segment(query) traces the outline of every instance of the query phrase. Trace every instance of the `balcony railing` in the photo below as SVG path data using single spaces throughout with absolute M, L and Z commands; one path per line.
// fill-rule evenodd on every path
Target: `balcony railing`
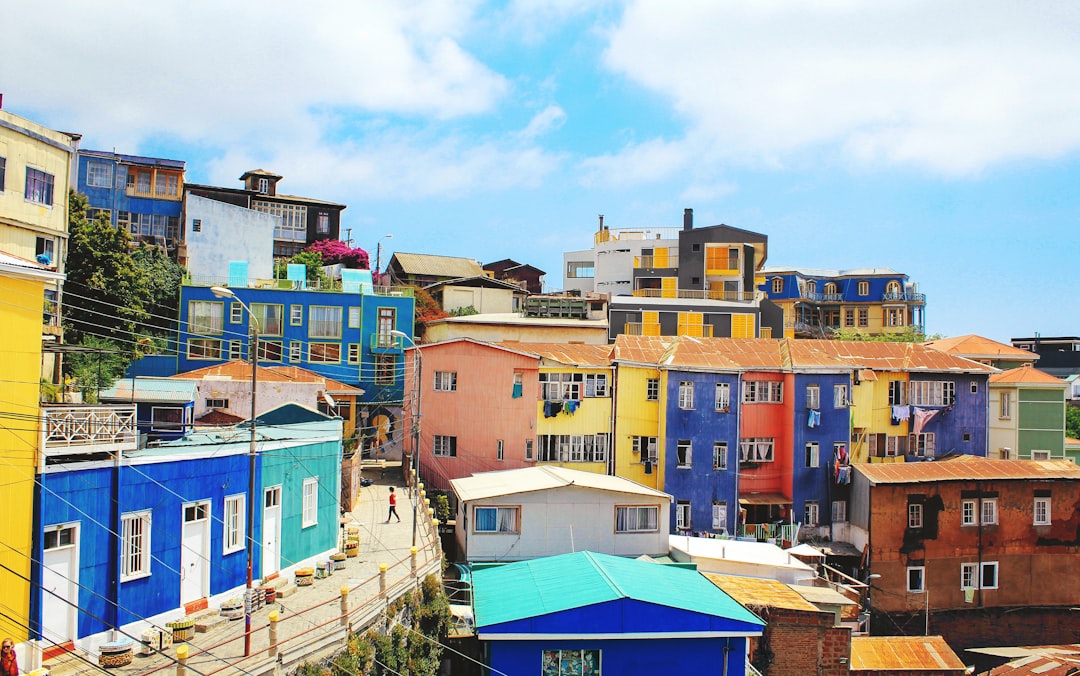
M 838 293 L 828 293 L 830 294 L 805 291 L 800 294 L 802 299 L 820 303 L 841 303 L 844 299 L 843 295 Z
M 742 302 L 754 301 L 762 297 L 763 293 L 759 291 L 728 291 L 681 289 L 637 289 L 632 292 L 633 297 L 672 298 Z
M 883 296 L 882 300 L 888 302 L 918 302 L 925 303 L 926 299 L 926 295 L 922 293 L 906 292 L 885 292 Z
M 635 257 L 634 268 L 639 269 L 651 269 L 655 268 L 666 269 L 674 269 L 679 267 L 679 257 L 676 255 L 669 255 L 665 257 L 660 257 L 653 255 L 643 255 Z M 657 266 L 658 258 L 664 265 Z
M 137 447 L 138 435 L 136 420 L 136 410 L 134 406 L 45 406 L 43 412 L 45 421 L 41 447 L 45 456 L 64 455 L 74 453 L 107 452 L 133 450 Z
M 388 350 L 403 350 L 403 339 L 388 333 L 375 333 L 370 336 L 370 345 L 371 349 Z

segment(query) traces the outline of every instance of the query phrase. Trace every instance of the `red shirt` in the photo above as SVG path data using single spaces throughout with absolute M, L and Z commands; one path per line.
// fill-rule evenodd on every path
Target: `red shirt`
M 396 506 L 396 493 L 390 493 L 389 498 L 389 502 L 390 506 Z

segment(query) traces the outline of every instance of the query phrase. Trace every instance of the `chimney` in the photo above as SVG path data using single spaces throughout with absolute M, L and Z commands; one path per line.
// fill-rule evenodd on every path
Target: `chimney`
M 603 231 L 604 229 L 604 215 L 600 213 L 598 217 L 599 221 L 599 231 Z
M 683 231 L 689 231 L 693 229 L 693 209 L 689 208 L 684 209 L 683 226 Z

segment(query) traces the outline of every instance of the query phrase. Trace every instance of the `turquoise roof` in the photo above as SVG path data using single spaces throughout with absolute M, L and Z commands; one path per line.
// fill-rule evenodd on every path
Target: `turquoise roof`
M 762 621 L 695 570 L 591 552 L 579 552 L 473 570 L 474 609 L 477 627 L 484 627 L 603 603 L 625 598 L 764 626 Z
M 149 403 L 190 403 L 198 396 L 198 384 L 192 381 L 186 381 L 169 378 L 140 377 L 135 379 L 125 378 L 117 380 L 112 387 L 102 390 L 98 396 L 100 401 L 109 402 L 117 401 L 124 402 L 131 401 Z M 134 384 L 134 393 L 131 391 Z

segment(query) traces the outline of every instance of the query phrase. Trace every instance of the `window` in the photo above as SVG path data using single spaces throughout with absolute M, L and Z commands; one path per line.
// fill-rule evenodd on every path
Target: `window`
M 910 566 L 906 568 L 906 576 L 907 582 L 906 589 L 908 593 L 921 593 L 925 591 L 925 566 Z
M 202 230 L 202 219 L 192 219 L 192 233 L 200 233 Z
M 806 290 L 808 294 L 816 294 L 817 290 L 817 282 L 814 280 L 808 280 L 806 283 Z
M 870 285 L 868 281 L 859 281 L 857 287 L 857 292 L 859 296 L 868 296 L 870 292 Z
M 187 358 L 190 360 L 221 360 L 222 350 L 222 341 L 215 339 L 203 339 L 193 338 L 188 340 L 188 344 Z
M 973 395 L 974 394 L 978 392 L 978 382 L 976 381 L 970 381 L 970 391 Z
M 1040 450 L 1032 449 L 1030 454 L 1032 460 L 1051 460 L 1051 452 L 1048 450 Z
M 265 336 L 281 336 L 283 333 L 283 323 L 284 305 L 277 304 L 253 303 L 250 305 L 252 313 L 258 322 L 260 335 Z
M 300 242 L 306 241 L 307 233 L 307 207 L 302 205 L 281 204 L 260 200 L 254 200 L 251 207 L 258 211 L 280 217 L 281 221 L 275 228 L 274 238 Z
M 166 173 L 164 174 L 157 174 L 155 182 L 155 192 L 156 196 L 174 197 L 179 194 L 179 175 Z
M 918 529 L 923 527 L 923 504 L 908 504 L 908 529 Z
M 784 280 L 780 277 L 775 277 L 772 281 L 772 294 L 779 294 L 783 292 Z
M 396 326 L 397 309 L 393 307 L 379 307 L 377 311 L 377 331 L 379 347 L 389 347 L 393 348 L 400 347 L 400 340 L 392 334 Z
M 934 433 L 922 433 L 918 434 L 910 434 L 908 442 L 908 453 L 915 456 L 928 457 L 933 456 L 935 452 L 935 437 Z
M 317 525 L 318 517 L 318 477 L 310 477 L 303 480 L 302 524 L 302 528 L 306 528 Z
M 659 508 L 655 506 L 616 506 L 616 533 L 641 532 L 656 532 L 658 528 L 658 516 Z
M 975 562 L 961 564 L 961 589 L 975 588 L 976 589 L 996 589 L 998 586 L 998 562 L 982 562 L 980 571 L 980 564 Z
M 519 533 L 519 507 L 486 507 L 476 506 L 474 510 L 474 533 Z
M 302 341 L 290 341 L 289 346 L 289 362 L 294 363 L 301 362 L 303 358 L 303 345 Z
M 290 304 L 290 326 L 298 326 L 302 325 L 303 317 L 303 306 L 299 304 Z
M 530 439 L 525 440 L 525 460 L 532 460 L 534 457 L 534 440 Z
M 976 524 L 976 515 L 975 517 L 976 504 L 976 500 L 962 500 L 961 521 L 961 525 L 967 526 Z
M 819 503 L 816 501 L 808 501 L 804 503 L 804 523 L 808 526 L 815 526 L 819 524 Z
M 834 392 L 833 397 L 833 404 L 834 408 L 842 408 L 849 405 L 848 392 L 848 388 L 847 384 L 834 384 L 833 389 Z
M 151 431 L 179 432 L 184 429 L 185 419 L 185 409 L 182 407 L 174 407 L 154 406 L 151 410 Z
M 805 462 L 804 466 L 807 468 L 815 468 L 819 467 L 819 442 L 808 442 L 805 446 Z
M 258 357 L 260 361 L 273 362 L 281 362 L 283 354 L 283 343 L 280 341 L 269 341 L 259 340 L 258 345 Z
M 992 525 L 997 523 L 997 518 L 996 499 L 982 499 L 982 525 Z
M 340 363 L 340 343 L 309 343 L 308 363 Z
M 608 391 L 607 374 L 585 374 L 585 397 L 608 397 Z
M 1011 392 L 1001 392 L 1000 397 L 999 418 L 1003 419 L 1007 419 L 1011 417 Z
M 815 410 L 820 408 L 820 387 L 817 385 L 808 385 L 806 389 L 806 408 L 808 409 Z
M 824 285 L 823 292 L 826 295 L 837 295 L 837 285 L 833 282 L 829 282 Z
M 361 312 L 362 308 L 358 306 L 351 306 L 347 308 L 347 327 L 351 329 L 361 328 L 362 321 L 361 316 Z M 379 347 L 383 347 L 383 345 L 379 345 Z
M 955 383 L 951 381 L 914 381 L 909 384 L 909 404 L 916 406 L 949 406 L 955 402 Z
M 449 392 L 456 391 L 456 372 L 436 371 L 434 375 L 434 391 L 445 391 Z
M 680 381 L 678 395 L 678 404 L 680 409 L 691 410 L 694 408 L 694 390 L 692 381 Z
M 682 468 L 691 468 L 692 464 L 692 444 L 691 440 L 681 439 L 677 443 L 677 467 Z
M 269 191 L 269 180 L 266 178 L 259 178 L 257 182 L 257 192 L 261 194 L 267 194 Z
M 581 400 L 581 386 L 583 379 L 583 373 L 539 373 L 538 378 L 541 389 L 541 396 L 544 401 Z
M 188 312 L 188 328 L 191 333 L 209 335 L 220 335 L 223 331 L 223 318 L 224 306 L 223 302 L 203 301 L 189 301 Z
M 325 212 L 319 212 L 317 215 L 317 225 L 316 223 L 317 234 L 328 234 L 330 230 L 329 225 L 329 214 Z
M 632 453 L 641 453 L 640 462 L 657 462 L 657 437 L 639 436 L 634 436 L 632 439 Z
M 601 676 L 601 650 L 595 649 L 593 650 L 544 650 L 542 661 L 543 666 L 542 675 L 547 676 Z
M 435 435 L 433 441 L 433 455 L 441 457 L 456 457 L 456 437 L 445 435 Z
M 847 501 L 843 500 L 837 500 L 832 502 L 832 523 L 842 523 L 847 521 L 846 511 Z
M 39 170 L 27 167 L 26 172 L 25 188 L 24 197 L 28 201 L 44 205 L 53 205 L 53 199 L 54 177 L 51 175 Z
M 341 336 L 342 328 L 342 308 L 334 306 L 310 306 L 309 310 L 308 325 L 308 334 L 310 338 L 337 338 Z
M 396 356 L 392 354 L 380 354 L 376 356 L 376 384 L 386 385 L 393 384 L 395 381 L 397 367 L 396 364 Z
M 359 343 L 349 343 L 347 346 L 347 359 L 349 364 L 355 365 L 360 363 L 361 350 Z
M 1051 525 L 1051 505 L 1049 497 L 1036 497 L 1034 500 L 1033 511 L 1034 519 L 1033 521 L 1034 525 Z
M 646 385 L 646 401 L 658 401 L 659 397 L 659 378 L 648 378 Z
M 224 530 L 223 554 L 228 554 L 245 549 L 246 511 L 246 497 L 243 493 L 225 497 L 223 526 Z
M 900 327 L 904 326 L 904 308 L 885 308 L 886 316 L 886 325 L 890 327 Z
M 567 262 L 567 278 L 593 278 L 595 275 L 595 269 L 594 262 Z
M 726 383 L 716 383 L 715 388 L 714 406 L 716 411 L 723 413 L 727 413 L 730 409 L 730 384 Z
M 121 582 L 150 576 L 151 526 L 151 511 L 145 511 L 126 513 L 121 516 Z
M 500 438 L 497 442 L 497 460 L 502 461 L 504 460 L 504 441 Z
M 727 531 L 727 503 L 724 501 L 714 501 L 712 507 L 712 529 L 718 531 Z
M 726 442 L 714 442 L 713 447 L 713 470 L 726 470 L 728 465 L 727 454 L 728 448 Z
M 91 161 L 87 163 L 86 176 L 86 182 L 89 187 L 96 187 L 111 188 L 113 180 L 113 167 L 112 163 Z
M 35 256 L 37 260 L 45 265 L 52 265 L 55 259 L 55 240 L 50 237 L 43 237 L 37 236 L 35 242 Z
M 6 174 L 6 158 L 0 156 L 0 193 L 4 192 L 5 188 Z
M 743 394 L 742 399 L 743 403 L 782 403 L 783 391 L 783 383 L 779 381 L 744 381 L 742 390 Z
M 846 308 L 844 312 L 844 323 L 846 327 L 855 327 L 855 308 Z
M 888 401 L 890 406 L 901 405 L 906 405 L 905 386 L 905 381 L 894 380 L 889 382 L 889 397 Z
M 868 327 L 868 308 L 858 308 L 858 327 Z
M 212 409 L 227 409 L 229 406 L 229 399 L 225 398 L 207 398 L 205 402 L 207 408 Z
M 600 434 L 574 435 L 538 435 L 538 442 L 539 450 L 537 459 L 542 462 L 606 462 L 609 437 L 605 432 Z
M 774 438 L 744 438 L 740 440 L 740 462 L 772 462 L 774 458 Z
M 678 501 L 676 504 L 676 528 L 682 530 L 689 530 L 691 527 L 691 503 L 688 501 Z
M 242 341 L 237 340 L 228 341 L 229 360 L 238 360 L 243 359 L 243 345 Z
M 75 525 L 48 526 L 43 533 L 43 549 L 47 551 L 73 546 L 75 543 Z

